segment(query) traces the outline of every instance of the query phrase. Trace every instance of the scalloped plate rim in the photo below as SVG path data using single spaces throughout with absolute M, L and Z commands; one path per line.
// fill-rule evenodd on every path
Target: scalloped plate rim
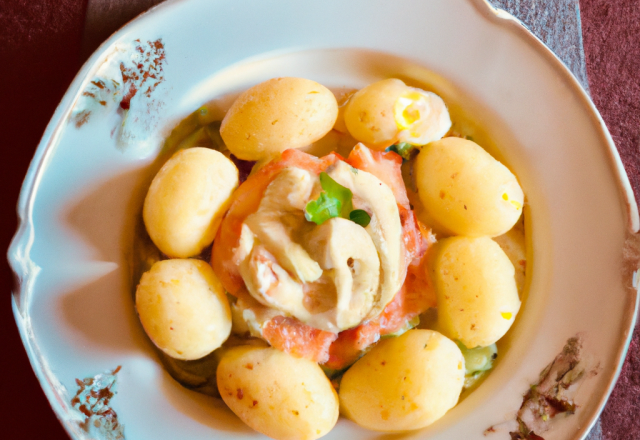
M 108 38 L 89 58 L 79 70 L 56 109 L 39 143 L 21 188 L 17 209 L 19 224 L 9 248 L 7 256 L 16 281 L 12 294 L 12 307 L 22 340 L 35 373 L 56 415 L 70 436 L 75 439 L 75 427 L 64 416 L 68 414 L 55 393 L 56 383 L 51 378 L 46 363 L 32 345 L 29 333 L 30 323 L 21 306 L 28 301 L 29 285 L 37 275 L 37 269 L 27 267 L 31 261 L 28 254 L 33 238 L 31 211 L 34 197 L 41 177 L 56 144 L 56 140 L 64 126 L 67 114 L 72 108 L 85 77 L 110 46 L 133 24 L 156 11 L 171 8 L 190 0 L 168 0 L 149 9 L 126 24 Z M 637 205 L 630 182 L 612 138 L 601 116 L 589 96 L 563 62 L 516 18 L 507 12 L 491 5 L 488 0 L 465 0 L 473 5 L 484 16 L 522 38 L 549 62 L 582 101 L 608 148 L 609 165 L 616 178 L 621 199 L 625 206 L 629 231 L 636 234 L 640 229 L 640 218 Z M 589 417 L 590 423 L 578 431 L 576 438 L 584 438 L 594 425 L 617 381 L 629 346 L 636 321 L 639 303 L 637 292 L 624 318 L 626 334 L 618 348 L 618 366 L 608 383 L 608 391 L 601 398 L 595 410 Z

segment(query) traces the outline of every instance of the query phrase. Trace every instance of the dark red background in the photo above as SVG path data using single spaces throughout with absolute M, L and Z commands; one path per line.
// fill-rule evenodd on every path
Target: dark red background
M 0 241 L 0 249 L 7 249 L 17 224 L 15 208 L 21 184 L 30 161 L 46 126 L 63 94 L 81 65 L 81 42 L 87 0 L 0 0 L 0 142 L 2 146 L 0 161 L 0 187 L 2 191 Z M 593 100 L 600 111 L 617 145 L 637 196 L 640 189 L 640 0 L 580 0 L 584 42 L 588 74 Z M 12 275 L 7 263 L 3 261 L 0 274 L 5 299 L 0 302 L 0 333 L 2 340 L 0 360 L 0 416 L 3 423 L 0 427 L 0 439 L 67 439 L 66 434 L 52 412 L 34 375 L 19 337 L 10 306 L 9 293 L 12 287 Z M 639 335 L 636 331 L 620 380 L 602 417 L 603 438 L 610 440 L 640 439 L 640 352 Z

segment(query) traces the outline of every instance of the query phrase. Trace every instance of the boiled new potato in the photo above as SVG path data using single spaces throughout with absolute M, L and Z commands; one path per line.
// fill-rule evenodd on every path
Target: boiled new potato
M 365 428 L 381 431 L 400 431 L 418 429 L 429 425 L 441 417 L 457 403 L 464 383 L 465 368 L 463 355 L 456 344 L 439 333 L 431 330 L 411 330 L 396 338 L 385 339 L 359 360 L 345 373 L 341 382 L 339 393 L 341 406 L 345 415 Z
M 515 272 L 513 265 L 498 244 L 488 237 L 451 237 L 438 242 L 430 274 L 435 281 L 438 309 L 438 329 L 451 339 L 459 340 L 468 348 L 489 346 L 497 341 L 510 329 L 521 306 L 514 276 Z
M 211 244 L 230 201 L 230 196 L 238 185 L 238 170 L 232 162 L 218 151 L 197 147 L 179 151 L 168 160 L 153 179 L 144 202 L 143 217 L 145 225 L 151 239 L 162 252 L 171 257 L 182 258 L 198 255 L 207 246 Z
M 155 345 L 171 357 L 182 360 L 193 360 L 201 358 L 219 347 L 229 336 L 231 329 L 231 312 L 223 287 L 208 263 L 200 260 L 186 259 L 162 260 L 154 264 L 148 272 L 144 273 L 136 290 L 136 307 L 141 322 L 147 334 Z
M 415 166 L 418 194 L 430 219 L 436 222 L 435 226 L 444 230 L 450 234 L 469 236 L 497 236 L 503 234 L 513 227 L 521 214 L 524 202 L 524 194 L 514 174 L 474 142 L 456 137 L 449 137 L 425 146 L 417 157 Z
M 365 87 L 354 94 L 346 105 L 344 112 L 344 120 L 349 133 L 356 139 L 366 144 L 371 148 L 383 150 L 390 145 L 399 142 L 407 142 L 413 145 L 420 146 L 439 139 L 443 137 L 451 127 L 451 120 L 444 101 L 434 93 L 407 86 L 401 80 L 392 78 L 376 82 Z
M 231 349 L 222 356 L 217 372 L 217 382 L 221 397 L 233 412 L 248 425 L 257 431 L 277 440 L 311 440 L 321 437 L 330 431 L 337 422 L 339 411 L 338 398 L 334 389 L 320 367 L 312 361 L 296 357 L 271 347 L 265 348 L 244 346 Z
M 338 114 L 338 104 L 332 92 L 317 82 L 306 79 L 285 77 L 272 79 L 259 84 L 243 92 L 232 105 L 221 124 L 220 133 L 228 149 L 238 158 L 251 161 L 262 161 L 270 158 L 287 149 L 306 146 L 320 139 L 332 129 Z
M 394 117 L 394 105 L 399 96 L 407 91 L 407 87 L 401 80 L 392 78 L 379 81 L 365 87 L 354 94 L 347 103 L 344 113 L 345 124 L 350 134 L 359 141 L 366 143 L 370 147 L 380 145 L 380 150 L 395 142 L 398 131 L 398 127 Z

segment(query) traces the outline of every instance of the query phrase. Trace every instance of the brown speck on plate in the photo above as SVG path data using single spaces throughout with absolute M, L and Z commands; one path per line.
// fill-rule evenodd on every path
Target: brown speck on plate
M 84 421 L 78 422 L 78 426 L 92 438 L 102 438 L 116 440 L 124 440 L 124 427 L 119 422 L 117 414 L 110 406 L 110 402 L 115 394 L 116 375 L 122 367 L 118 366 L 115 370 L 92 377 L 86 378 L 82 380 L 76 379 L 78 390 L 75 395 L 71 400 L 72 407 L 76 409 L 84 416 Z
M 538 383 L 532 385 L 523 398 L 523 402 L 517 414 L 516 423 L 517 429 L 509 433 L 512 440 L 545 440 L 539 435 L 549 430 L 553 418 L 559 414 L 572 415 L 578 408 L 572 397 L 576 390 L 573 386 L 590 374 L 586 374 L 587 368 L 582 358 L 583 341 L 580 335 L 569 339 L 561 352 L 542 372 Z M 486 430 L 485 434 L 496 432 L 497 425 Z

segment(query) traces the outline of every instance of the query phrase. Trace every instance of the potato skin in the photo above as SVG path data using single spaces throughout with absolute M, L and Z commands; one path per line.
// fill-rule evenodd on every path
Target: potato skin
M 244 160 L 259 161 L 268 159 L 289 148 L 299 148 L 310 144 L 318 140 L 331 130 L 337 118 L 338 112 L 338 104 L 332 92 L 317 82 L 306 79 L 286 77 L 270 79 L 251 88 L 242 93 L 233 104 L 222 121 L 220 133 L 228 149 L 237 157 Z
M 208 263 L 200 260 L 186 259 L 162 260 L 154 264 L 148 272 L 144 273 L 136 291 L 136 307 L 141 322 L 147 334 L 155 345 L 171 357 L 182 360 L 193 360 L 201 358 L 218 348 L 229 336 L 231 329 L 231 313 L 223 286 Z
M 321 437 L 330 431 L 336 423 L 339 415 L 339 407 L 337 394 L 327 378 L 317 364 L 309 360 L 298 358 L 271 347 L 265 348 L 244 346 L 232 348 L 223 355 L 217 370 L 217 383 L 222 398 L 232 411 L 249 426 L 261 433 L 277 440 L 312 440 Z
M 505 253 L 496 242 L 487 237 L 472 238 L 468 237 L 452 237 L 440 241 L 437 246 L 433 262 L 431 275 L 435 282 L 438 307 L 438 327 L 448 338 L 460 340 L 467 348 L 491 345 L 501 338 L 509 329 L 513 323 L 521 305 L 514 276 L 516 270 Z
M 143 211 L 143 218 L 149 236 L 160 250 L 168 256 L 176 258 L 186 258 L 200 254 L 204 248 L 212 243 L 223 216 L 227 209 L 231 195 L 238 185 L 238 171 L 234 163 L 217 151 L 205 148 L 197 147 L 179 151 L 167 161 L 153 179 L 144 202 Z
M 395 142 L 399 131 L 394 114 L 394 107 L 398 97 L 410 89 L 399 79 L 392 78 L 375 82 L 361 89 L 351 97 L 345 108 L 344 117 L 346 126 L 350 134 L 357 140 L 365 143 L 371 148 L 382 150 Z
M 456 344 L 439 333 L 431 330 L 421 330 L 413 329 L 396 338 L 385 339 L 359 360 L 344 374 L 339 391 L 341 407 L 345 415 L 363 427 L 374 430 L 391 432 L 418 429 L 428 426 L 441 417 L 457 403 L 464 383 L 464 357 Z
M 498 236 L 510 230 L 521 215 L 524 202 L 524 194 L 515 176 L 502 164 L 496 160 L 478 145 L 471 141 L 454 137 L 449 137 L 426 145 L 417 157 L 415 166 L 418 194 L 429 217 L 436 222 L 435 226 L 450 234 L 469 236 Z

